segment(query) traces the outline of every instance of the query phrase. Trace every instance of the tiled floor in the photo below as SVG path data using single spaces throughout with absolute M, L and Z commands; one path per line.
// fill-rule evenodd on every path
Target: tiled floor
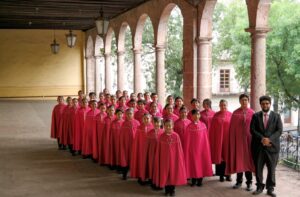
M 0 197 L 46 197 L 50 196 L 57 197 L 63 197 L 122 196 L 163 196 L 163 191 L 153 191 L 147 186 L 139 186 L 135 180 L 122 181 L 119 175 L 88 160 L 83 160 L 79 156 L 73 157 L 66 151 L 58 151 L 56 145 L 55 141 L 50 139 L 50 120 L 52 107 L 55 103 L 51 101 L 0 101 Z M 193 196 L 214 197 L 223 196 L 227 197 L 238 196 L 252 196 L 250 192 L 246 192 L 244 188 L 236 190 L 231 189 L 232 183 L 227 182 L 223 183 L 219 182 L 217 177 L 213 177 L 204 179 L 204 184 L 201 188 L 185 186 L 177 188 L 176 196 Z M 300 197 L 300 174 L 280 165 L 277 168 L 277 184 L 276 191 L 278 196 L 287 197 Z

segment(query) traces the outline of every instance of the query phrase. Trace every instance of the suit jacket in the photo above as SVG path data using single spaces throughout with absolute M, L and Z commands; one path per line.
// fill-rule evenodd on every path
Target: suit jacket
M 252 140 L 251 144 L 253 156 L 256 157 L 256 156 L 259 152 L 260 151 L 265 151 L 268 153 L 277 153 L 278 155 L 280 148 L 280 138 L 282 131 L 282 123 L 280 115 L 272 111 L 270 112 L 267 126 L 266 130 L 264 127 L 263 118 L 263 112 L 261 111 L 254 114 L 250 125 L 250 129 L 252 136 Z M 270 139 L 272 146 L 268 147 L 267 146 L 263 146 L 262 141 L 261 143 L 263 137 L 266 137 Z

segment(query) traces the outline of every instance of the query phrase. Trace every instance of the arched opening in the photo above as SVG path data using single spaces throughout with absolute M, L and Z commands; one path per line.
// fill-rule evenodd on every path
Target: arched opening
M 105 70 L 104 65 L 104 44 L 103 39 L 99 36 L 97 34 L 95 44 L 95 90 L 97 95 L 103 90 L 104 86 L 104 74 Z
M 86 50 L 86 93 L 87 93 L 95 91 L 95 74 L 94 76 L 95 70 L 95 66 L 94 51 L 94 47 L 93 40 L 91 36 L 88 37 L 88 38 Z

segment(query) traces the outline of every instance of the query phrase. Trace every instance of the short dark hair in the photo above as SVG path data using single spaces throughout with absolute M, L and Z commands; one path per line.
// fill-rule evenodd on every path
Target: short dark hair
M 115 114 L 120 113 L 118 112 L 124 113 L 124 111 L 122 109 L 118 108 L 117 110 L 116 108 Z
M 182 106 L 179 111 L 180 111 L 180 112 L 184 110 L 188 111 L 188 109 L 184 106 Z
M 193 98 L 190 103 L 192 104 L 192 103 L 196 102 L 200 103 L 198 99 L 194 98 Z
M 263 96 L 262 95 L 259 99 L 259 102 L 262 103 L 262 101 L 269 101 L 271 104 L 271 97 L 266 95 Z
M 143 100 L 138 100 L 137 103 L 138 105 L 141 104 L 145 105 L 147 103 Z
M 192 116 L 193 115 L 197 113 L 201 113 L 200 112 L 198 109 L 193 109 L 191 112 Z
M 203 100 L 203 105 L 206 104 L 210 107 L 208 108 L 211 108 L 212 101 L 209 99 L 207 98 Z
M 242 94 L 239 96 L 239 100 L 240 100 L 245 97 L 249 100 L 249 96 L 246 94 Z

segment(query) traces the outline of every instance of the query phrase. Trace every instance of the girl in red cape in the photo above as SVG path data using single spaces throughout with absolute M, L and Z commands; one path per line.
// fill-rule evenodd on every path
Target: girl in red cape
M 147 113 L 148 114 L 144 114 L 143 119 L 143 124 L 140 125 L 137 130 L 136 135 L 136 136 L 133 143 L 131 160 L 130 167 L 130 176 L 133 178 L 138 178 L 138 183 L 142 185 L 146 184 L 146 174 L 147 176 L 146 168 L 147 138 L 147 133 L 154 128 L 151 122 L 151 115 Z
M 167 109 L 166 111 L 166 105 L 169 104 L 173 107 L 174 105 L 174 97 L 172 95 L 168 95 L 166 100 L 166 104 L 164 109 L 163 110 L 162 115 L 165 116 L 166 114 Z
M 66 106 L 64 103 L 64 99 L 63 96 L 58 96 L 57 99 L 57 103 L 58 103 L 53 109 L 52 113 L 51 130 L 51 138 L 57 139 L 58 148 L 61 149 L 62 147 L 62 146 L 59 140 L 59 128 L 62 117 L 63 112 Z
M 159 138 L 160 138 L 160 135 L 164 132 L 162 128 L 161 130 L 162 123 L 162 119 L 159 117 L 154 117 L 153 120 L 154 129 L 153 129 L 147 133 L 147 156 L 146 161 L 147 159 L 146 168 L 146 172 L 148 173 L 146 177 L 147 178 L 149 179 L 149 183 L 150 182 L 153 189 L 156 189 L 155 185 L 152 183 L 154 171 L 153 166 L 154 168 L 155 160 L 155 155 Z
M 141 100 L 137 101 L 137 107 L 138 111 L 135 112 L 134 117 L 134 118 L 140 122 L 141 125 L 143 122 L 143 117 L 145 113 L 149 113 L 148 112 L 145 108 L 145 102 L 144 100 Z
M 161 117 L 162 119 L 162 115 L 159 111 L 157 107 L 157 103 L 153 102 L 152 103 L 151 101 L 150 106 L 149 112 L 152 117 Z
M 187 127 L 184 134 L 183 143 L 183 150 L 185 158 L 187 177 L 191 179 L 191 186 L 195 186 L 197 183 L 197 186 L 202 186 L 203 177 L 211 176 L 213 175 L 212 168 L 211 155 L 207 129 L 204 123 L 200 121 L 200 114 L 199 110 L 195 109 L 191 111 L 193 120 Z
M 182 106 L 183 108 L 183 101 L 182 97 L 179 97 L 179 96 L 175 98 L 175 104 L 173 112 L 175 114 L 178 116 L 180 116 L 180 110 Z
M 211 122 L 213 117 L 215 113 L 211 108 L 211 103 L 212 103 L 210 99 L 204 99 L 203 102 L 203 108 L 205 109 L 200 112 L 201 117 L 200 119 L 206 126 L 208 131 L 210 130 Z
M 185 132 L 186 127 L 192 122 L 188 119 L 187 118 L 187 108 L 183 106 L 184 107 L 181 107 L 180 111 L 180 115 L 179 119 L 175 121 L 174 126 L 174 131 L 179 135 L 181 142 L 183 141 L 183 137 Z
M 164 121 L 164 133 L 160 136 L 155 156 L 155 162 L 154 169 L 153 182 L 156 186 L 161 188 L 165 187 L 165 195 L 169 195 L 174 196 L 175 194 L 175 186 L 181 185 L 185 185 L 187 182 L 186 172 L 184 160 L 184 156 L 181 143 L 178 134 L 173 131 L 173 122 L 170 118 Z
M 107 109 L 107 115 L 104 120 L 104 127 L 102 131 L 102 137 L 100 145 L 101 147 L 100 157 L 100 161 L 102 165 L 106 165 L 109 166 L 110 162 L 110 129 L 112 121 L 115 119 L 115 114 L 114 116 L 115 111 L 115 107 L 112 105 L 110 105 Z
M 252 174 L 255 170 L 251 150 L 251 144 L 252 136 L 250 132 L 250 125 L 254 111 L 248 107 L 249 101 L 249 96 L 245 94 L 241 94 L 239 97 L 239 102 L 240 100 L 241 107 L 234 111 L 230 122 L 229 137 L 229 148 L 228 157 L 226 161 L 226 167 L 225 174 L 228 175 L 235 173 L 237 174 L 236 184 L 232 187 L 235 189 L 240 188 L 242 184 L 243 180 L 243 174 L 244 172 L 247 180 L 246 182 L 247 186 L 247 191 L 252 191 Z
M 193 98 L 190 103 L 191 103 L 191 106 L 192 108 L 189 112 L 187 116 L 187 118 L 191 121 L 193 121 L 192 114 L 192 110 L 195 109 L 199 110 L 200 108 L 200 101 L 198 99 L 194 98 Z
M 110 164 L 112 169 L 116 169 L 116 167 L 119 171 L 120 161 L 119 163 L 120 145 L 120 137 L 121 127 L 124 121 L 123 118 L 123 110 L 121 109 L 117 109 L 115 113 L 116 119 L 111 123 L 110 134 L 111 132 L 110 139 L 110 156 L 111 154 L 110 160 Z
M 72 99 L 71 97 L 67 97 L 67 106 L 65 107 L 63 112 L 61 122 L 60 120 L 59 135 L 60 142 L 65 150 L 67 146 L 71 144 L 71 143 L 69 140 L 68 135 L 71 131 L 72 127 L 71 126 L 71 120 L 70 115 L 71 117 L 72 103 Z
M 126 100 L 124 96 L 121 96 L 118 100 L 118 108 L 116 109 L 121 109 L 124 113 L 128 107 L 126 101 Z M 125 116 L 124 114 L 124 118 L 125 120 Z M 129 101 L 128 102 L 129 104 Z
M 133 116 L 134 116 L 134 108 L 130 108 L 126 110 L 126 118 L 121 128 L 120 139 L 120 151 L 119 158 L 121 169 L 122 167 L 123 180 L 127 180 L 127 174 L 129 170 L 129 164 L 130 166 L 132 148 L 137 129 L 140 125 L 139 121 L 135 120 Z
M 104 126 L 104 119 L 107 115 L 106 111 L 106 107 L 105 103 L 100 103 L 100 105 L 98 101 L 98 107 L 100 111 L 100 112 L 96 117 L 96 130 L 93 130 L 93 141 L 92 145 L 93 149 L 92 153 L 93 152 L 92 156 L 94 161 L 98 161 L 99 163 L 99 149 L 102 135 L 102 131 Z
M 93 101 L 90 101 L 91 110 L 88 112 L 87 112 L 84 126 L 84 130 L 83 134 L 84 134 L 83 138 L 82 149 L 82 155 L 84 159 L 88 157 L 92 158 L 93 148 L 93 133 L 96 132 L 96 117 L 100 112 L 98 108 L 97 110 L 97 101 L 95 100 L 91 100 Z
M 74 135 L 76 127 L 76 116 L 79 110 L 78 100 L 77 98 L 73 98 L 72 101 L 72 107 L 70 116 L 71 126 L 71 130 L 70 128 L 68 136 L 68 140 L 70 143 L 70 151 L 73 156 L 75 156 L 74 145 Z
M 166 104 L 165 108 L 164 109 L 164 113 L 163 118 L 164 120 L 168 119 L 172 119 L 173 122 L 175 122 L 179 117 L 173 113 L 173 105 L 171 104 Z
M 215 114 L 212 120 L 211 125 L 209 132 L 209 137 L 211 152 L 212 163 L 215 164 L 216 170 L 216 175 L 220 176 L 220 181 L 223 182 L 224 180 L 224 175 L 226 178 L 227 181 L 231 181 L 231 179 L 230 175 L 225 175 L 225 170 L 226 165 L 225 161 L 228 156 L 229 138 L 229 127 L 232 113 L 228 111 L 227 110 L 227 101 L 225 100 L 220 100 L 219 104 L 220 110 L 220 111 Z
M 81 154 L 82 148 L 83 133 L 85 120 L 87 112 L 91 110 L 90 109 L 88 105 L 88 101 L 87 98 L 83 98 L 82 101 L 81 107 L 75 117 L 75 129 L 73 137 L 73 149 L 79 154 Z

